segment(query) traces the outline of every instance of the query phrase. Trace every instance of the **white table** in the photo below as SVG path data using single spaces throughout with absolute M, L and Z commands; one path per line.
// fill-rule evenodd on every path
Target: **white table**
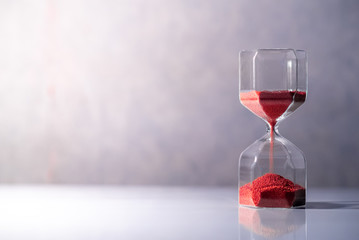
M 321 189 L 311 189 L 308 193 L 308 207 L 304 209 L 265 209 L 257 210 L 246 208 L 238 208 L 236 188 L 202 188 L 168 187 L 117 187 L 99 186 L 95 187 L 77 186 L 0 186 L 0 239 L 39 239 L 84 239 L 88 240 L 95 239 L 107 240 L 116 239 L 234 239 L 325 239 L 359 239 L 359 190 Z

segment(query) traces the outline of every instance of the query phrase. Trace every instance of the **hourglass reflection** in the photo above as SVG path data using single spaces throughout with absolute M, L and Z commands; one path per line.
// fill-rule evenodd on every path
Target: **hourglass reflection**
M 307 240 L 307 232 L 306 211 L 302 209 L 275 209 L 271 208 L 259 209 L 243 207 L 238 207 L 239 233 L 238 240 L 253 240 L 272 239 L 293 240 L 298 239 L 303 240 Z
M 240 102 L 253 113 L 265 121 L 267 126 L 267 133 L 242 152 L 239 161 L 239 204 L 244 206 L 261 207 L 274 207 L 285 208 L 305 206 L 306 186 L 306 164 L 304 155 L 296 146 L 278 133 L 278 123 L 292 113 L 305 102 L 307 91 L 307 59 L 306 54 L 303 50 L 283 49 L 261 49 L 253 51 L 240 51 Z

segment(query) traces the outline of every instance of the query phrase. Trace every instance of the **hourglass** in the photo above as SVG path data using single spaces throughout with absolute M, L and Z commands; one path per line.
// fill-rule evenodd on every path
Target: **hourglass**
M 240 102 L 253 113 L 265 121 L 267 126 L 267 131 L 265 135 L 256 141 L 241 153 L 239 160 L 238 178 L 239 204 L 244 206 L 282 208 L 301 207 L 305 206 L 306 190 L 306 164 L 304 155 L 295 145 L 284 138 L 278 132 L 278 123 L 292 113 L 305 102 L 307 91 L 307 59 L 306 54 L 303 50 L 283 49 L 260 49 L 252 51 L 240 51 Z

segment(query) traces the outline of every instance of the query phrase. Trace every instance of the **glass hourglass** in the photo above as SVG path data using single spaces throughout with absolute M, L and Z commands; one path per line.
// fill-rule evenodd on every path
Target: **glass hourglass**
M 242 152 L 239 159 L 238 180 L 239 203 L 241 206 L 281 208 L 301 207 L 305 206 L 306 190 L 306 164 L 304 155 L 295 145 L 284 138 L 278 132 L 278 123 L 292 113 L 305 102 L 307 91 L 307 59 L 305 51 L 289 49 L 260 49 L 252 51 L 240 51 L 240 90 L 239 97 L 242 104 L 253 113 L 265 121 L 267 126 L 266 134 L 252 144 Z

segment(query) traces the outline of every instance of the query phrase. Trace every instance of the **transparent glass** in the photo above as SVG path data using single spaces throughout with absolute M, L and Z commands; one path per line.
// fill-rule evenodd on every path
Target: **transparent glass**
M 267 128 L 267 133 L 242 152 L 239 159 L 238 180 L 239 204 L 243 206 L 258 207 L 285 208 L 300 207 L 305 206 L 306 192 L 306 163 L 304 155 L 296 146 L 278 133 L 278 123 L 292 113 L 305 102 L 307 94 L 307 57 L 305 51 L 290 49 L 260 49 L 252 51 L 240 51 L 239 97 L 241 102 L 246 108 L 266 122 Z

